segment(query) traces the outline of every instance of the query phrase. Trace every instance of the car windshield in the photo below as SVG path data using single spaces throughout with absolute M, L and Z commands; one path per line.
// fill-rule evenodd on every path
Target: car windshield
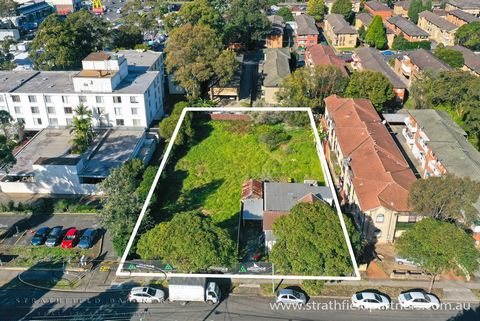
M 409 293 L 405 293 L 404 296 L 407 301 L 409 301 L 413 298 L 412 297 Z
M 82 236 L 80 240 L 83 241 L 87 241 L 91 238 L 88 236 Z
M 157 291 L 151 288 L 150 287 L 147 291 L 148 294 L 152 296 L 154 296 L 156 292 Z
M 73 240 L 75 237 L 75 235 L 69 235 L 64 238 L 67 240 Z

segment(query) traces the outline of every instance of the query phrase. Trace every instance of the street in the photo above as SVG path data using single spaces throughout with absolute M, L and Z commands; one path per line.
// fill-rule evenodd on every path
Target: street
M 472 306 L 473 310 L 463 313 L 457 310 L 421 311 L 404 310 L 392 311 L 377 311 L 339 310 L 348 306 L 349 300 L 333 300 L 313 298 L 301 311 L 272 309 L 271 304 L 274 300 L 270 298 L 251 296 L 229 296 L 217 306 L 211 306 L 201 303 L 189 303 L 183 307 L 180 303 L 146 304 L 125 303 L 127 292 L 93 293 L 83 293 L 47 291 L 26 289 L 12 289 L 10 290 L 0 290 L 0 317 L 2 321 L 31 320 L 161 320 L 252 320 L 293 320 L 358 321 L 365 320 L 374 321 L 399 320 L 406 321 L 411 320 L 434 321 L 449 320 L 454 321 L 479 320 L 480 312 L 480 306 Z M 456 304 L 451 304 L 454 309 Z

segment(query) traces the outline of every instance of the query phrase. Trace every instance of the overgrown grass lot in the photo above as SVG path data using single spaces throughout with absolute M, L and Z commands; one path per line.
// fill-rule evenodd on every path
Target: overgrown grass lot
M 153 213 L 159 213 L 165 218 L 180 211 L 199 209 L 204 213 L 212 216 L 213 220 L 223 228 L 227 228 L 234 238 L 238 221 L 243 182 L 251 178 L 255 179 L 286 182 L 291 178 L 300 183 L 305 179 L 313 179 L 323 183 L 323 174 L 315 147 L 314 138 L 311 128 L 288 128 L 283 125 L 257 125 L 248 121 L 197 121 L 196 136 L 194 145 L 176 152 L 169 158 L 169 164 L 157 189 L 158 203 Z

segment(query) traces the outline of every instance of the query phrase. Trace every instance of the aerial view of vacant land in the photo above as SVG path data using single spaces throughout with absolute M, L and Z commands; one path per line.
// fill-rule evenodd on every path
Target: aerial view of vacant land
M 204 213 L 212 216 L 213 220 L 222 227 L 227 228 L 233 237 L 237 226 L 243 182 L 251 178 L 263 180 L 286 182 L 290 179 L 301 182 L 306 179 L 314 179 L 323 185 L 323 175 L 321 165 L 315 147 L 314 138 L 311 127 L 293 128 L 282 125 L 257 125 L 248 121 L 216 121 L 197 122 L 196 136 L 200 138 L 193 145 L 183 150 L 178 150 L 172 155 L 157 188 L 158 201 L 156 213 L 167 216 L 180 211 L 199 209 Z M 284 141 L 274 144 L 268 142 L 268 133 L 277 130 L 282 131 L 285 137 Z

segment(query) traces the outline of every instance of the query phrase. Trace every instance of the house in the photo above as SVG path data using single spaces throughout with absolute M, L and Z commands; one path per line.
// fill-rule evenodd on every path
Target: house
M 98 193 L 96 184 L 108 176 L 111 169 L 118 167 L 132 158 L 141 158 L 147 165 L 155 149 L 156 140 L 142 128 L 109 128 L 97 129 L 94 144 L 82 155 L 72 153 L 72 135 L 69 127 L 60 127 L 58 128 L 44 128 L 15 154 L 16 164 L 7 172 L 3 172 L 0 186 L 3 193 L 10 194 L 20 193 L 25 194 L 75 194 L 86 195 Z
M 449 11 L 448 11 L 446 16 L 445 19 L 450 22 L 460 27 L 460 26 L 473 22 L 479 22 L 480 18 L 477 17 L 471 14 L 461 10 L 457 9 Z
M 118 127 L 125 126 L 147 128 L 154 119 L 161 119 L 163 112 L 164 89 L 163 80 L 163 54 L 151 51 L 141 52 L 133 50 L 115 52 L 93 52 L 82 60 L 82 71 L 0 71 L 0 109 L 8 111 L 14 120 L 24 123 L 25 130 L 39 130 L 47 127 L 68 126 L 72 124 L 74 111 L 78 105 L 83 104 L 91 110 L 94 118 L 94 127 Z
M 404 38 L 410 42 L 427 41 L 429 37 L 429 33 L 425 31 L 419 27 L 409 20 L 401 16 L 394 16 L 386 19 L 386 24 L 387 28 L 393 30 L 396 35 L 403 33 Z
M 357 32 L 362 26 L 366 31 L 368 28 L 373 19 L 373 16 L 369 13 L 368 12 L 364 12 L 357 15 L 356 14 L 355 23 L 355 29 L 357 29 Z M 394 31 L 388 28 L 385 28 L 387 39 L 387 43 L 388 47 L 392 46 L 395 35 Z
M 270 21 L 272 25 L 272 29 L 270 34 L 266 36 L 266 47 L 269 48 L 282 48 L 283 46 L 283 38 L 285 27 L 285 25 L 283 17 L 275 15 L 271 15 L 273 16 L 268 16 L 268 20 Z
M 408 12 L 411 2 L 411 0 L 404 0 L 395 2 L 394 1 L 393 16 L 401 16 L 405 18 L 408 18 Z
M 296 27 L 295 32 L 295 43 L 296 47 L 300 49 L 304 49 L 310 46 L 314 45 L 318 43 L 318 38 L 319 32 L 315 23 L 314 18 L 306 14 L 302 14 L 295 16 Z
M 306 10 L 306 6 L 304 4 L 303 6 L 299 5 L 292 5 L 294 6 L 290 6 L 289 8 L 294 17 L 297 16 L 304 14 L 305 14 Z
M 480 15 L 480 3 L 476 0 L 447 0 L 445 6 L 445 10 L 447 11 L 451 11 L 457 9 L 458 9 L 476 16 Z
M 357 48 L 352 56 L 353 60 L 352 64 L 354 69 L 358 71 L 367 70 L 381 73 L 389 80 L 393 87 L 393 91 L 398 101 L 401 102 L 404 100 L 407 86 L 407 83 L 401 79 L 385 61 L 379 52 L 376 48 L 363 47 L 361 48 Z
M 48 3 L 55 8 L 56 12 L 61 15 L 66 15 L 73 12 L 80 10 L 81 6 L 82 0 L 47 0 Z
M 38 28 L 38 27 L 45 18 L 54 12 L 54 8 L 50 4 L 43 0 L 30 0 L 18 5 L 16 9 L 17 14 L 12 17 L 5 17 L 13 23 L 15 27 L 21 30 L 26 31 Z M 2 17 L 1 13 L 0 17 Z
M 429 38 L 434 41 L 442 44 L 446 46 L 453 46 L 455 41 L 455 33 L 458 28 L 458 26 L 435 14 L 429 11 L 424 11 L 419 14 L 418 26 L 425 31 L 429 33 L 430 37 Z
M 279 102 L 276 95 L 279 90 L 284 78 L 290 74 L 290 63 L 291 55 L 288 48 L 279 48 L 275 49 L 268 49 L 264 50 L 264 62 L 261 71 L 263 80 L 262 91 L 262 97 L 267 104 L 275 104 Z
M 339 14 L 330 14 L 326 16 L 324 23 L 324 35 L 328 40 L 331 45 L 335 48 L 352 48 L 356 46 L 358 34 L 354 27 L 350 26 L 343 16 Z
M 238 101 L 240 98 L 240 89 L 242 73 L 243 67 L 242 68 L 243 60 L 244 56 L 241 54 L 236 56 L 236 59 L 239 63 L 237 67 L 231 80 L 226 83 L 227 84 L 221 85 L 218 81 L 218 79 L 214 79 L 209 86 L 210 90 L 209 95 L 210 93 L 210 99 L 214 100 L 217 99 L 229 99 Z
M 408 203 L 408 196 L 410 187 L 416 179 L 414 174 L 377 112 L 369 100 L 344 98 L 333 95 L 325 99 L 326 111 L 321 123 L 327 135 L 325 142 L 326 154 L 331 166 L 337 166 L 341 168 L 336 172 L 340 195 L 346 212 L 352 214 L 363 238 L 372 241 L 377 241 L 381 243 L 393 241 L 400 234 L 396 230 L 396 222 L 414 222 L 417 218 L 411 214 L 411 209 Z
M 468 71 L 474 75 L 479 76 L 480 76 L 480 55 L 475 53 L 469 49 L 462 46 L 457 45 L 450 48 L 459 51 L 463 54 L 464 60 L 464 65 L 462 68 L 462 70 Z
M 378 1 L 366 1 L 364 5 L 365 11 L 369 13 L 373 16 L 377 15 L 381 17 L 384 22 L 387 19 L 392 16 L 393 12 L 389 7 L 382 3 Z
M 319 186 L 315 183 L 309 181 L 305 183 L 296 183 L 264 182 L 252 179 L 242 184 L 242 208 L 241 212 L 242 220 L 249 220 L 261 222 L 263 231 L 265 235 L 265 248 L 267 251 L 271 250 L 276 241 L 275 235 L 273 233 L 273 223 L 280 217 L 289 215 L 291 210 L 296 204 L 304 202 L 311 203 L 323 201 L 333 207 L 333 197 L 331 189 L 326 186 Z
M 307 48 L 306 53 L 306 57 L 305 61 L 307 66 L 321 66 L 332 65 L 338 67 L 341 71 L 344 76 L 348 77 L 349 75 L 346 65 L 344 60 L 339 57 L 335 55 L 335 52 L 333 48 L 327 45 L 319 44 Z
M 352 11 L 356 13 L 360 12 L 361 2 L 360 0 L 352 0 Z M 334 3 L 337 1 L 335 0 L 325 0 L 324 2 L 326 7 L 328 8 L 327 13 L 330 14 Z
M 417 50 L 405 52 L 403 56 L 395 58 L 395 62 L 394 69 L 397 74 L 404 77 L 409 80 L 409 87 L 418 74 L 427 71 L 436 73 L 440 71 L 451 70 L 451 67 L 433 55 L 431 52 L 424 49 L 417 49 Z
M 15 27 L 15 26 L 9 19 L 5 19 L 4 21 L 0 20 L 0 41 L 4 41 L 5 39 L 10 38 L 16 41 L 20 40 L 20 34 L 19 29 Z

